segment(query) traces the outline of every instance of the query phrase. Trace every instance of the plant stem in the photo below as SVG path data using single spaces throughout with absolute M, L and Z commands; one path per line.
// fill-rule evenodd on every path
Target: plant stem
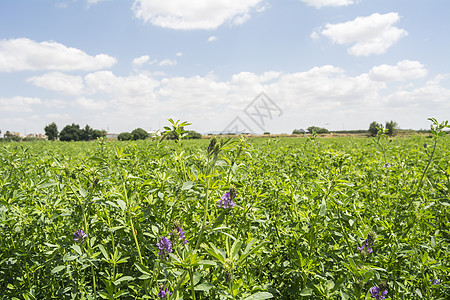
M 125 179 L 123 182 L 123 186 L 124 192 L 127 208 L 127 215 L 128 215 L 132 233 L 133 238 L 135 242 L 136 246 L 140 261 L 141 264 L 143 264 L 143 261 L 139 245 L 136 234 L 134 226 L 132 219 L 132 217 L 128 209 L 129 209 L 129 202 L 127 194 L 127 192 L 125 184 Z

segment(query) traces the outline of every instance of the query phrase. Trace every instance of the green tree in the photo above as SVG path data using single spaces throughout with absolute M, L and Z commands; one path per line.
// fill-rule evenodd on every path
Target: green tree
M 44 130 L 45 132 L 46 137 L 47 135 L 48 140 L 55 141 L 53 140 L 57 140 L 59 133 L 57 127 L 57 126 L 54 122 L 50 124 L 46 126 L 45 126 Z
M 313 133 L 314 132 L 318 134 L 325 134 L 329 133 L 329 130 L 325 128 L 322 128 L 314 126 L 311 126 L 307 128 L 307 130 L 309 133 Z
M 60 140 L 63 141 L 80 141 L 83 135 L 83 131 L 78 124 L 71 123 L 73 124 L 71 125 L 67 125 L 61 130 L 60 135 Z
M 374 121 L 370 124 L 369 129 L 370 130 L 368 130 L 371 136 L 376 136 L 378 132 L 382 125 Z
M 387 130 L 387 134 L 391 136 L 392 136 L 396 135 L 399 128 L 398 123 L 392 120 L 388 122 L 387 121 L 385 127 Z
M 133 140 L 144 140 L 149 137 L 149 136 L 148 132 L 141 128 L 137 128 L 132 131 L 131 134 Z
M 118 135 L 118 140 L 120 141 L 124 141 L 131 140 L 132 138 L 132 137 L 131 133 L 127 132 L 123 132 Z
M 202 134 L 199 133 L 193 130 L 189 130 L 188 132 L 187 130 L 187 134 L 186 138 L 189 139 L 200 139 L 202 138 Z

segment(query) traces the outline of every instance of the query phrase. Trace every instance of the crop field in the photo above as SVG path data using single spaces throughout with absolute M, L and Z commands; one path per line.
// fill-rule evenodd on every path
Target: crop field
M 0 299 L 240 299 L 244 300 L 273 299 L 450 299 L 450 139 L 436 122 L 430 135 L 394 138 L 381 134 L 372 138 L 322 138 L 316 137 L 243 139 L 155 140 L 116 142 L 99 139 L 95 142 L 29 142 L 0 144 Z

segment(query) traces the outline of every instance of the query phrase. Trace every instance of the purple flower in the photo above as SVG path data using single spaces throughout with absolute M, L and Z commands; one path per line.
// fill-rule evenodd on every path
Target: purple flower
M 165 237 L 161 237 L 158 242 L 157 245 L 159 251 L 158 252 L 159 255 L 162 260 L 168 260 L 168 254 L 172 252 L 172 243 L 169 239 Z
M 372 231 L 370 231 L 365 241 L 362 246 L 358 247 L 358 249 L 361 253 L 367 246 L 367 251 L 368 253 L 372 253 L 373 252 L 373 248 L 372 248 L 374 244 L 376 237 L 376 233 Z
M 74 234 L 75 237 L 74 238 L 75 242 L 79 242 L 83 243 L 85 238 L 87 237 L 87 234 L 83 232 L 84 231 L 80 229 L 80 230 L 75 231 Z
M 389 168 L 392 166 L 390 164 L 386 162 L 383 166 L 385 168 Z
M 167 298 L 173 293 L 169 292 L 169 287 L 165 288 L 165 286 L 161 284 L 159 287 L 160 290 L 158 294 L 158 297 L 162 299 L 163 298 Z
M 374 298 L 378 300 L 384 300 L 388 292 L 387 290 L 382 291 L 379 286 L 373 286 L 369 291 L 372 299 L 373 298 Z
M 226 192 L 221 198 L 218 202 L 217 207 L 226 209 L 234 207 L 236 204 L 232 201 L 236 196 L 237 195 L 236 190 L 232 187 L 229 192 Z
M 429 280 L 431 281 L 433 285 L 438 285 L 441 283 L 437 280 L 439 279 L 431 279 L 433 280 Z
M 170 234 L 171 236 L 175 236 L 178 235 L 180 239 L 181 239 L 183 244 L 186 244 L 187 242 L 184 235 L 184 231 L 182 229 L 181 224 L 180 226 L 178 222 L 177 223 L 174 227 L 171 233 Z

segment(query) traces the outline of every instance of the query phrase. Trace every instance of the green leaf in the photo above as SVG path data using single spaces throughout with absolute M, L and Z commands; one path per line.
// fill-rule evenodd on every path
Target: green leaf
M 135 278 L 131 276 L 124 276 L 120 278 L 115 281 L 114 282 L 115 285 L 117 285 L 124 281 L 133 281 Z
M 190 181 L 186 181 L 185 183 L 184 181 L 182 188 L 181 186 L 181 190 L 189 190 L 194 186 L 194 182 Z
M 323 199 L 321 204 L 320 207 L 320 216 L 323 217 L 326 215 L 327 209 L 327 205 L 325 199 Z
M 140 263 L 139 262 L 135 262 L 134 264 L 139 271 L 144 274 L 147 275 L 151 276 L 151 271 L 148 269 L 149 268 Z
M 307 288 L 303 289 L 300 293 L 301 296 L 309 296 L 313 295 L 313 290 L 310 288 Z
M 255 300 L 268 299 L 273 298 L 273 295 L 271 293 L 265 292 L 258 292 L 244 299 L 245 300 Z
M 118 199 L 117 202 L 118 206 L 120 207 L 122 211 L 126 211 L 126 205 L 125 201 L 124 201 L 120 199 Z
M 36 187 L 39 189 L 45 188 L 57 185 L 58 184 L 57 182 L 53 180 L 50 180 L 48 181 L 40 184 Z
M 51 272 L 51 273 L 55 274 L 53 273 L 57 273 L 66 268 L 66 266 L 58 266 L 54 268 L 53 268 Z
M 82 255 L 82 253 L 81 249 L 79 245 L 72 245 L 71 247 L 77 254 Z
M 212 227 L 213 228 L 215 228 L 222 224 L 225 218 L 225 213 L 227 212 L 223 211 L 222 212 L 216 219 Z
M 197 291 L 208 291 L 215 286 L 211 285 L 213 284 L 207 283 L 204 283 L 200 284 L 194 287 L 194 290 Z
M 341 299 L 344 300 L 346 300 L 350 298 L 348 294 L 347 294 L 341 290 L 340 291 Z
M 102 253 L 105 259 L 108 260 L 109 260 L 109 256 L 106 250 L 103 245 L 99 244 L 98 247 Z

